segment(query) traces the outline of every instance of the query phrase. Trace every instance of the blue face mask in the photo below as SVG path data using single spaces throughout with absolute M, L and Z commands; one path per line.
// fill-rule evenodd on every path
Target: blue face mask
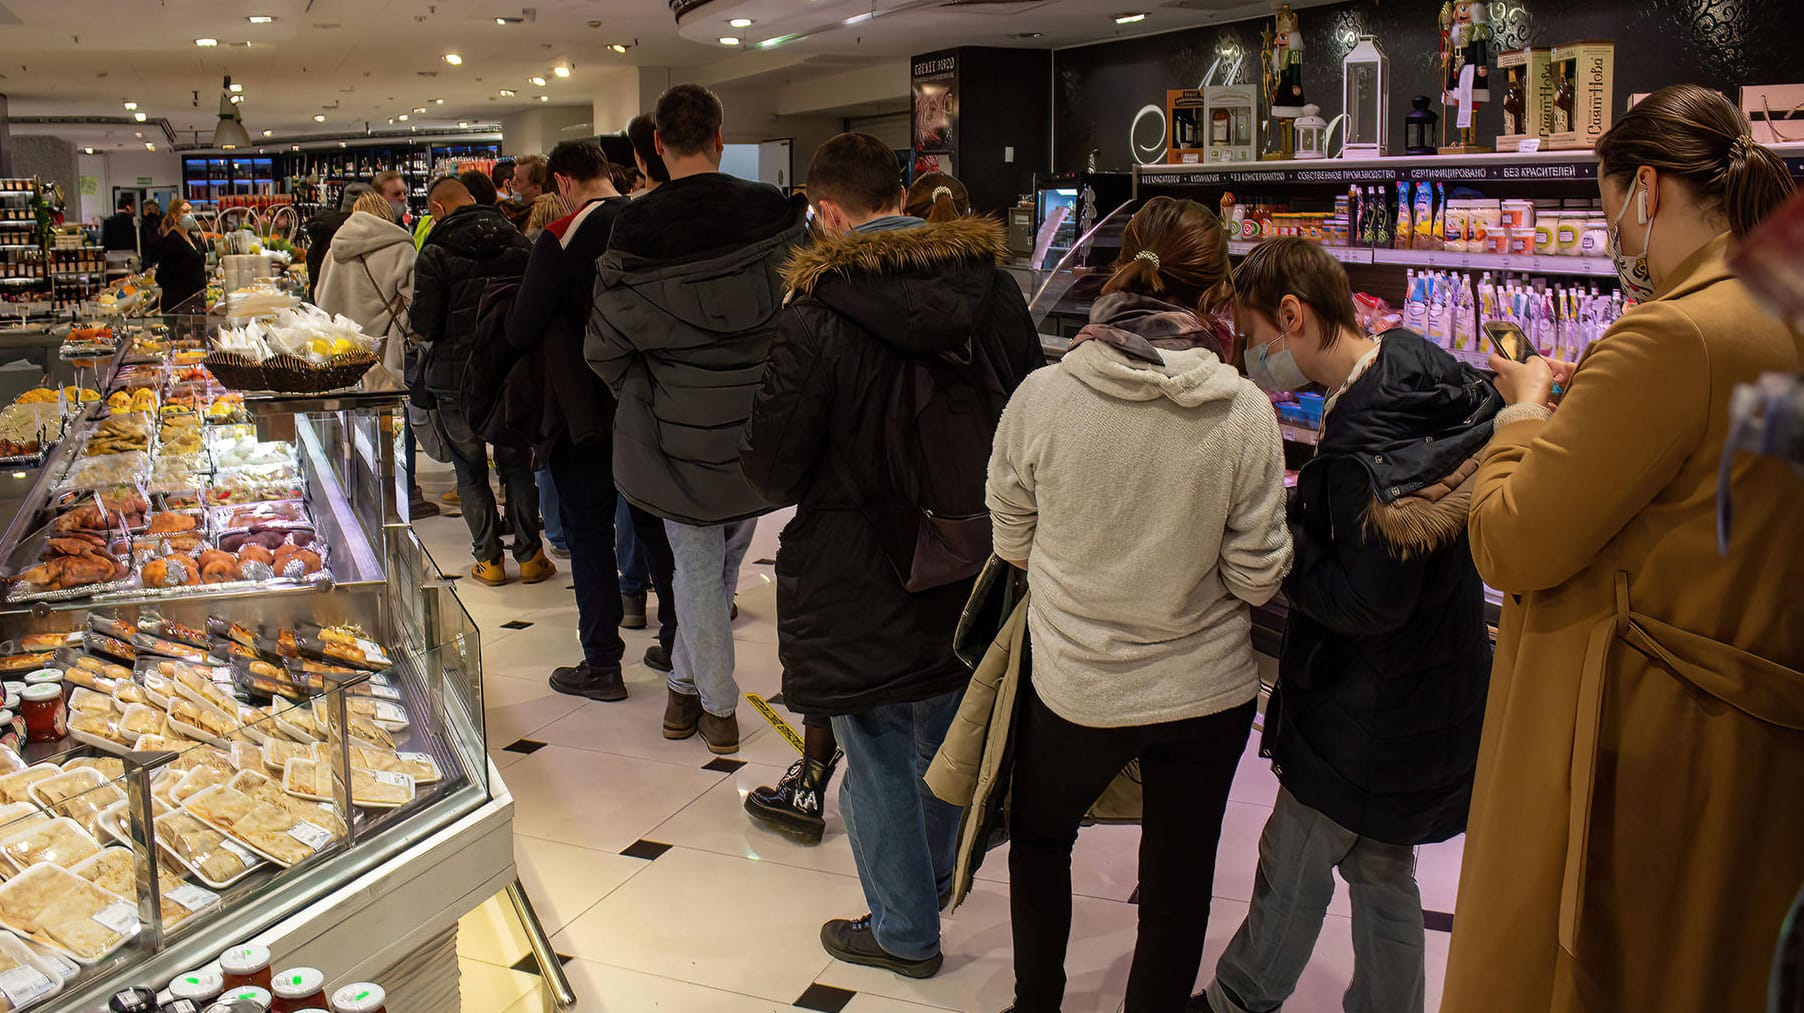
M 1271 346 L 1283 340 L 1285 335 L 1281 334 L 1271 342 L 1249 348 L 1246 358 L 1247 371 L 1250 378 L 1261 388 L 1270 392 L 1294 391 L 1307 385 L 1311 382 L 1295 363 L 1293 355 L 1287 348 L 1274 353 L 1270 351 Z

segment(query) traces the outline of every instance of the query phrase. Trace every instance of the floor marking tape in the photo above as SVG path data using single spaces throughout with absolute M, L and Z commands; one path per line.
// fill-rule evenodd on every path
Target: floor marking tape
M 773 708 L 759 694 L 747 693 L 746 698 L 751 704 L 778 733 L 799 753 L 805 753 L 804 740 L 786 720 L 775 712 Z

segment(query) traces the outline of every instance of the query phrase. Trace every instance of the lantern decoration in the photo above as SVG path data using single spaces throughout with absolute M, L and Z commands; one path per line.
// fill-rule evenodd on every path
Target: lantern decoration
M 1417 95 L 1412 100 L 1412 111 L 1406 115 L 1405 130 L 1406 156 L 1436 155 L 1438 136 L 1435 130 L 1440 116 L 1430 108 L 1430 98 L 1425 95 Z
M 1343 60 L 1343 109 L 1346 119 L 1345 138 L 1340 157 L 1378 157 L 1389 153 L 1389 129 L 1387 91 L 1390 83 L 1387 58 L 1371 35 L 1360 35 L 1356 45 Z
M 1329 125 L 1321 116 L 1319 107 L 1312 103 L 1301 107 L 1302 115 L 1294 119 L 1295 139 L 1295 158 L 1300 160 L 1327 158 L 1326 137 Z

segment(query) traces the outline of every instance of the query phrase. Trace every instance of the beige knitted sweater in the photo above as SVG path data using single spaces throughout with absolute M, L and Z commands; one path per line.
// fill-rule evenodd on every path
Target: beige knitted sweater
M 1067 720 L 1096 728 L 1142 725 L 1204 716 L 1253 700 L 1258 690 L 1249 607 L 1268 601 L 1291 565 L 1280 435 L 1267 397 L 1207 350 L 1164 351 L 1164 369 L 1133 361 L 1098 340 L 1076 346 L 1059 365 L 1033 373 L 1014 394 L 997 430 L 987 486 L 996 552 L 1005 559 L 1029 560 L 1030 620 L 1035 690 L 1048 707 Z

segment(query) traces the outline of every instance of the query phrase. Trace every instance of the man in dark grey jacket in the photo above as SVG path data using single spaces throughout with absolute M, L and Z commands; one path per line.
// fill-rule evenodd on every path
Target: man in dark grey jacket
M 789 200 L 773 187 L 720 174 L 722 109 L 717 96 L 698 85 L 676 85 L 661 95 L 655 110 L 656 144 L 672 180 L 621 210 L 599 269 L 585 357 L 619 399 L 614 438 L 614 476 L 620 491 L 633 505 L 664 519 L 675 562 L 674 590 L 678 621 L 664 724 L 665 737 L 680 740 L 700 732 L 713 752 L 725 754 L 739 749 L 730 608 L 740 564 L 751 540 L 757 517 L 773 508 L 746 479 L 739 464 L 739 445 L 775 334 L 782 295 L 780 267 L 805 234 L 805 199 Z

